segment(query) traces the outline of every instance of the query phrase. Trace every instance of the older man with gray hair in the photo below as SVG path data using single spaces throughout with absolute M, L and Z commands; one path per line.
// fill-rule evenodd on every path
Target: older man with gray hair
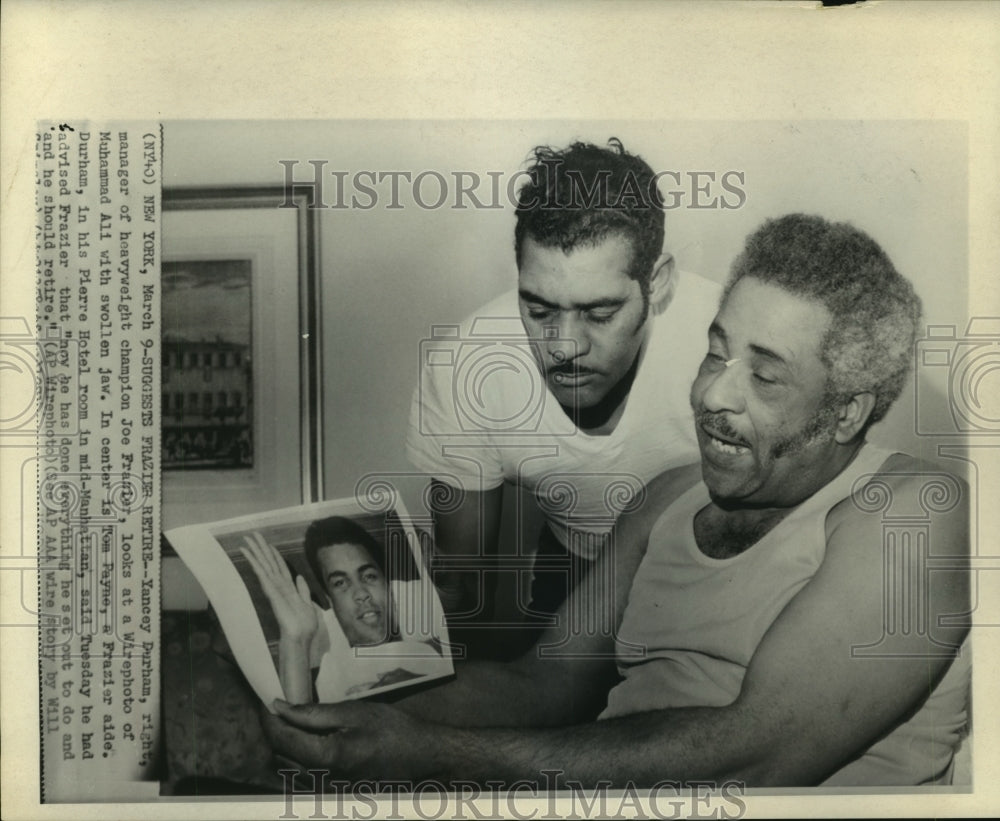
M 665 472 L 648 485 L 646 505 L 618 522 L 614 547 L 572 593 L 559 615 L 613 613 L 617 629 L 601 636 L 585 631 L 552 631 L 530 652 L 513 663 L 472 663 L 459 667 L 454 681 L 391 706 L 374 704 L 315 705 L 309 710 L 280 704 L 267 725 L 276 746 L 296 760 L 334 773 L 419 778 L 540 781 L 548 770 L 588 785 L 737 780 L 751 786 L 944 784 L 950 782 L 953 754 L 965 717 L 970 663 L 963 647 L 969 604 L 968 490 L 960 480 L 907 456 L 867 444 L 866 433 L 900 394 L 909 365 L 921 306 L 912 288 L 873 239 L 851 226 L 797 213 L 768 222 L 751 236 L 736 263 L 719 309 L 708 330 L 708 349 L 691 390 L 701 463 Z M 888 498 L 895 510 L 918 512 L 925 527 L 911 541 L 890 539 L 882 511 Z

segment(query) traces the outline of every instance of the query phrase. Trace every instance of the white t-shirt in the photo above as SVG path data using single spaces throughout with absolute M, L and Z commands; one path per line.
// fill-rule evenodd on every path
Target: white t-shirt
M 413 397 L 406 452 L 416 468 L 450 485 L 472 491 L 490 490 L 508 481 L 532 490 L 554 533 L 569 550 L 591 559 L 598 555 L 615 520 L 650 479 L 667 469 L 698 460 L 689 391 L 707 347 L 707 330 L 718 308 L 721 286 L 694 274 L 679 272 L 671 303 L 655 317 L 622 416 L 610 435 L 592 435 L 579 431 L 549 391 L 536 365 L 519 313 L 516 289 L 505 293 L 458 326 L 436 326 L 431 339 L 422 344 L 420 381 Z

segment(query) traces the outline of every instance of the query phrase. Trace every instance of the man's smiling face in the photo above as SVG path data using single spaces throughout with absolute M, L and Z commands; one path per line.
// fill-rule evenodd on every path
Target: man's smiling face
M 567 253 L 559 247 L 543 246 L 529 237 L 525 239 L 522 249 L 518 281 L 521 318 L 529 338 L 543 341 L 532 347 L 551 394 L 565 407 L 588 408 L 600 403 L 628 372 L 633 364 L 645 338 L 647 303 L 638 281 L 628 276 L 633 254 L 631 241 L 619 235 L 612 235 L 595 245 L 579 246 Z
M 830 315 L 825 306 L 749 276 L 737 282 L 723 303 L 709 331 L 709 349 L 691 391 L 705 483 L 717 504 L 768 507 L 791 506 L 811 494 L 831 461 L 838 410 L 827 394 L 827 369 L 820 357 L 820 348 L 830 324 Z

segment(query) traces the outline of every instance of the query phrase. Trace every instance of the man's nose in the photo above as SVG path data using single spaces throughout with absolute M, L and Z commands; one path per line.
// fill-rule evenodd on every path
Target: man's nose
M 551 335 L 547 340 L 546 348 L 550 357 L 555 364 L 571 361 L 589 352 L 591 343 L 586 323 L 574 312 L 568 312 L 560 315 L 558 321 L 551 323 L 547 328 L 547 335 Z
M 741 413 L 744 409 L 744 383 L 745 375 L 739 364 L 740 360 L 729 360 L 722 368 L 701 378 L 706 380 L 703 384 L 701 402 L 705 409 L 716 413 L 726 411 Z

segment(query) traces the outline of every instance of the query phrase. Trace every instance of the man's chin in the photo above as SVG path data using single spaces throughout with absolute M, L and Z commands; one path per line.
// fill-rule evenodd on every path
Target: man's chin
M 584 410 L 599 404 L 603 396 L 600 392 L 599 386 L 595 377 L 591 377 L 586 383 L 574 384 L 557 383 L 550 379 L 548 385 L 550 391 L 562 407 L 578 410 Z
M 702 479 L 713 501 L 721 506 L 739 503 L 742 497 L 743 489 L 740 481 L 741 477 L 735 475 L 733 470 L 718 466 L 713 461 L 702 456 L 701 463 Z

